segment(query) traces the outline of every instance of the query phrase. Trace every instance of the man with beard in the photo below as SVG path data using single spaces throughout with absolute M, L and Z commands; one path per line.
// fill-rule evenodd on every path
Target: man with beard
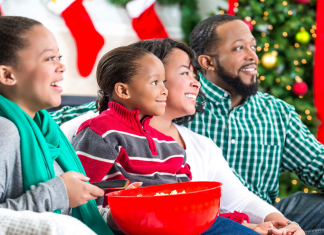
M 201 67 L 201 89 L 206 95 L 206 107 L 203 115 L 196 115 L 194 120 L 186 125 L 194 131 L 211 138 L 221 149 L 230 166 L 249 190 L 270 203 L 274 203 L 278 195 L 279 181 L 279 173 L 285 171 L 294 172 L 304 184 L 324 190 L 324 146 L 318 142 L 308 129 L 301 121 L 293 106 L 266 93 L 258 92 L 257 70 L 258 60 L 256 53 L 256 41 L 248 27 L 240 18 L 229 15 L 217 15 L 204 20 L 195 27 L 190 37 L 190 46 L 197 54 L 199 63 Z M 281 200 L 275 206 L 288 218 L 300 224 L 306 234 L 324 234 L 324 194 L 305 194 L 300 192 Z

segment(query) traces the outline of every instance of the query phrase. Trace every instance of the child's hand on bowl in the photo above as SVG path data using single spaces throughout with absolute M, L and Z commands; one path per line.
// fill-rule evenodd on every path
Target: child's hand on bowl
M 107 215 L 107 217 L 108 225 L 113 228 L 119 230 L 118 226 L 115 223 L 112 217 L 110 209 Z M 131 183 L 125 190 L 134 189 L 139 187 L 142 186 L 143 182 L 133 182 L 135 183 Z
M 138 187 L 142 186 L 143 182 L 133 182 L 135 183 L 131 183 L 125 190 L 138 188 Z

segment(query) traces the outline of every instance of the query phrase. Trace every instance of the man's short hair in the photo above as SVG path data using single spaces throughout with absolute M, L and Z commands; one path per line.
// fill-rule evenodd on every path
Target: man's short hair
M 219 39 L 217 36 L 216 31 L 217 27 L 225 23 L 235 20 L 241 20 L 240 18 L 232 15 L 222 14 L 224 15 L 215 15 L 208 18 L 199 23 L 193 30 L 190 36 L 190 38 L 189 42 L 190 46 L 197 54 L 197 56 L 210 52 L 212 49 L 217 48 L 217 45 L 219 41 Z

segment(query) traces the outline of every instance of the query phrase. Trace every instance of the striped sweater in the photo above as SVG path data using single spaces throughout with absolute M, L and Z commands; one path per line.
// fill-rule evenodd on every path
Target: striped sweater
M 139 110 L 135 110 L 131 111 L 119 104 L 114 102 L 109 102 L 109 110 L 103 112 L 98 116 L 88 120 L 81 125 L 72 140 L 72 144 L 83 165 L 85 171 L 91 182 L 96 182 L 105 180 L 128 179 L 132 182 L 143 182 L 143 186 L 147 186 L 154 185 L 188 181 L 192 178 L 189 166 L 186 163 L 186 154 L 184 149 L 172 138 L 161 133 L 149 126 L 151 116 L 144 117 L 141 121 L 138 119 Z

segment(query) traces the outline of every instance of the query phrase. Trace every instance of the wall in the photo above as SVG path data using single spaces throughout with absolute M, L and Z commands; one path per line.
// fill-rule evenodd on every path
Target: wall
M 96 96 L 97 88 L 95 77 L 95 68 L 88 77 L 84 78 L 79 75 L 76 64 L 76 47 L 73 38 L 61 17 L 54 14 L 45 8 L 47 0 L 3 0 L 2 7 L 5 15 L 16 15 L 23 16 L 35 19 L 41 22 L 52 31 L 56 38 L 62 55 L 63 55 L 62 62 L 66 65 L 67 69 L 64 75 L 63 91 L 62 95 L 79 96 Z M 97 30 L 105 38 L 105 44 L 98 56 L 97 61 L 108 51 L 116 47 L 130 44 L 139 41 L 131 26 L 131 21 L 125 9 L 117 7 L 111 4 L 106 0 L 84 0 L 84 5 L 92 19 Z M 180 25 L 181 16 L 179 7 L 178 5 L 170 6 L 161 6 L 157 3 L 156 10 L 159 16 L 166 28 L 171 38 L 179 40 L 182 36 Z M 199 0 L 199 13 L 204 20 L 210 12 L 216 13 L 217 6 L 227 7 L 227 0 Z

